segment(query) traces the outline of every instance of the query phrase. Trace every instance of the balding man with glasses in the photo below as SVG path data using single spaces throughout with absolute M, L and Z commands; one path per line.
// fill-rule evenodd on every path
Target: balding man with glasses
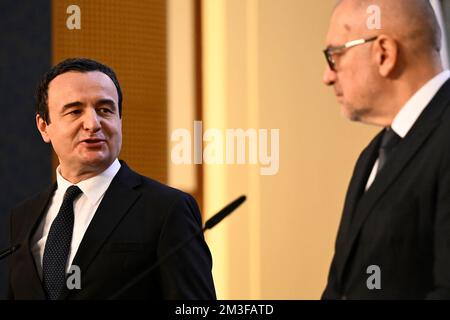
M 362 152 L 356 164 L 347 193 L 326 287 L 322 299 L 450 299 L 450 80 L 450 72 L 443 69 L 440 56 L 441 32 L 433 10 L 428 0 L 341 0 L 333 12 L 326 40 L 328 46 L 324 51 L 327 63 L 323 79 L 325 85 L 333 87 L 343 115 L 351 120 L 381 127 L 381 131 Z M 367 28 L 367 8 L 374 5 L 379 6 L 381 14 L 381 29 Z

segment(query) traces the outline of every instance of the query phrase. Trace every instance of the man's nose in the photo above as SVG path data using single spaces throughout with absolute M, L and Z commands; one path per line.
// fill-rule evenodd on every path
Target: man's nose
M 83 121 L 83 125 L 85 130 L 87 130 L 95 132 L 99 131 L 101 127 L 100 124 L 100 120 L 98 115 L 95 109 L 88 109 L 85 114 Z
M 331 68 L 327 65 L 324 72 L 323 77 L 323 79 L 322 79 L 325 85 L 329 86 L 334 84 L 336 80 L 336 72 L 330 69 Z

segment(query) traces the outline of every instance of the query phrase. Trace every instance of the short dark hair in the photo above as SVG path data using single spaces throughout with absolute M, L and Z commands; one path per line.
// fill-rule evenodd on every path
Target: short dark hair
M 99 71 L 107 75 L 113 82 L 116 88 L 118 95 L 118 100 L 119 116 L 122 117 L 122 93 L 120 85 L 115 73 L 111 68 L 97 61 L 85 58 L 70 58 L 60 62 L 48 71 L 39 82 L 36 93 L 36 114 L 39 114 L 46 123 L 50 123 L 48 103 L 48 91 L 49 83 L 56 77 L 61 74 L 71 71 L 75 71 L 83 73 L 93 71 Z

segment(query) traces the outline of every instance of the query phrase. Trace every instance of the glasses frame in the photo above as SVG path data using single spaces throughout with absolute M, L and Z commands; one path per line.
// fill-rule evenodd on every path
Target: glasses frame
M 333 57 L 333 54 L 339 52 L 346 50 L 350 48 L 374 41 L 379 37 L 377 36 L 373 36 L 373 37 L 362 39 L 353 40 L 348 42 L 343 45 L 339 46 L 330 46 L 323 50 L 326 60 L 329 66 L 330 70 L 335 71 L 336 71 L 335 67 L 336 63 Z

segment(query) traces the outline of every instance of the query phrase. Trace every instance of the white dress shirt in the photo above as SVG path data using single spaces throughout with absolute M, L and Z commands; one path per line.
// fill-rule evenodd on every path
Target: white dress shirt
M 98 175 L 80 182 L 77 185 L 83 193 L 74 200 L 74 226 L 70 253 L 66 268 L 66 272 L 68 272 L 83 237 L 105 193 L 113 179 L 121 167 L 120 162 L 116 159 L 107 169 Z M 57 187 L 47 209 L 46 213 L 32 238 L 32 252 L 38 271 L 40 277 L 42 280 L 42 260 L 47 238 L 52 222 L 56 217 L 62 204 L 64 195 L 67 189 L 74 184 L 61 177 L 59 166 L 56 170 L 57 180 Z
M 450 70 L 445 70 L 433 78 L 429 81 L 411 97 L 401 109 L 395 117 L 390 128 L 403 139 L 413 126 L 423 111 L 428 105 L 439 90 L 450 77 Z M 366 185 L 366 191 L 371 186 L 376 177 L 378 166 L 378 159 L 377 159 L 372 170 Z

